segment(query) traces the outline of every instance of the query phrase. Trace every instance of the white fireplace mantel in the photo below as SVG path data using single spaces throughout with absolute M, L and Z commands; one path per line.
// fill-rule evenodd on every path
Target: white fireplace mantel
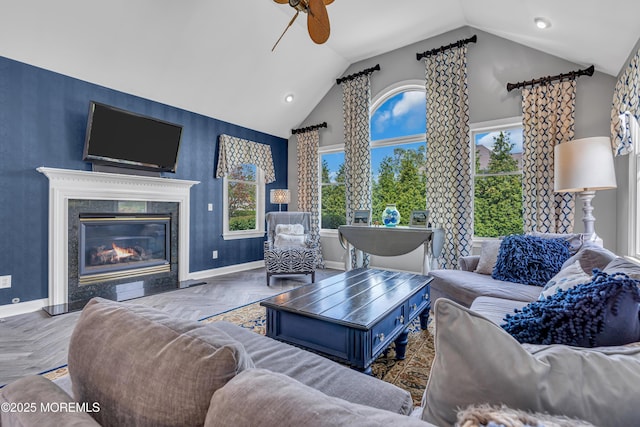
M 189 275 L 189 249 L 190 187 L 200 182 L 194 181 L 142 176 L 40 167 L 36 170 L 49 178 L 49 207 L 48 278 L 49 292 L 48 301 L 49 305 L 67 304 L 68 280 L 68 201 L 75 199 L 98 200 L 142 201 L 176 202 L 179 204 L 178 247 L 178 276 L 180 281 L 187 280 Z

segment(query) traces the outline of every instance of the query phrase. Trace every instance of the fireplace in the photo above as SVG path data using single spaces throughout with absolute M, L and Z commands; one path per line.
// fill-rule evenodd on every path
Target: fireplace
M 178 203 L 170 202 L 69 199 L 68 204 L 68 303 L 65 309 L 69 311 L 81 309 L 88 300 L 97 296 L 118 301 L 122 301 L 176 289 L 179 285 L 178 263 L 179 253 L 178 223 L 180 219 Z
M 60 169 L 41 167 L 37 169 L 49 179 L 49 240 L 48 305 L 43 307 L 48 314 L 55 315 L 82 308 L 90 298 L 98 296 L 115 300 L 124 300 L 175 289 L 184 284 L 188 287 L 191 278 L 189 270 L 190 198 L 190 188 L 199 182 L 178 179 Z M 157 265 L 137 265 L 136 276 L 111 278 L 107 280 L 87 283 L 86 276 L 80 284 L 80 255 L 78 234 L 81 230 L 80 213 L 86 218 L 92 216 L 96 218 L 105 213 L 112 217 L 126 216 L 131 217 L 171 217 L 168 227 L 170 247 L 164 258 L 169 261 L 169 271 L 158 272 L 154 271 L 138 275 L 142 270 L 161 268 L 165 262 L 158 261 Z M 92 275 L 115 273 L 104 271 Z M 123 272 L 119 265 L 114 272 Z
M 83 285 L 111 279 L 123 278 L 170 271 L 171 217 L 153 214 L 144 215 L 112 214 L 80 214 L 80 223 L 78 248 L 79 258 L 78 262 L 79 274 L 79 284 Z

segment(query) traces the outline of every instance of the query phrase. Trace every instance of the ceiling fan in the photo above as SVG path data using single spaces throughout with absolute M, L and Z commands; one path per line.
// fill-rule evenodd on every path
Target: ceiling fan
M 287 3 L 296 10 L 294 17 L 290 21 L 280 37 L 272 48 L 273 51 L 284 35 L 294 22 L 301 11 L 308 14 L 307 21 L 308 32 L 311 38 L 315 43 L 320 44 L 326 42 L 330 34 L 330 25 L 326 5 L 332 4 L 334 0 L 274 0 L 276 3 L 283 4 Z

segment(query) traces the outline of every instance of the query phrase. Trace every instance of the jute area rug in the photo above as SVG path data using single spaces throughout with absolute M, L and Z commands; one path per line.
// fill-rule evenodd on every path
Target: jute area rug
M 423 393 L 426 386 L 432 362 L 435 355 L 432 332 L 420 329 L 418 318 L 409 327 L 409 334 L 405 360 L 396 360 L 393 343 L 385 356 L 384 352 L 372 365 L 373 376 L 395 385 L 410 392 L 416 406 L 420 405 Z M 203 322 L 213 322 L 222 320 L 239 325 L 262 335 L 266 335 L 266 309 L 257 303 L 253 303 L 203 320 Z
M 373 376 L 395 385 L 410 392 L 415 406 L 419 406 L 424 392 L 435 353 L 431 328 L 433 324 L 431 321 L 429 330 L 421 330 L 417 318 L 409 327 L 409 334 L 405 360 L 395 360 L 395 353 L 393 343 L 387 353 L 380 356 L 372 365 Z M 208 323 L 222 320 L 239 325 L 262 335 L 266 335 L 266 309 L 257 303 L 253 303 L 233 310 L 203 319 L 202 322 Z M 47 378 L 53 380 L 68 375 L 68 370 L 65 366 L 43 374 Z

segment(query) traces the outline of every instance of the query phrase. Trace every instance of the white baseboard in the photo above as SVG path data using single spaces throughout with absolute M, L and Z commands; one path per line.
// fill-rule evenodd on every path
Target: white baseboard
M 263 260 L 240 264 L 223 267 L 213 269 L 205 270 L 194 272 L 190 272 L 188 276 L 188 280 L 202 280 L 210 277 L 249 270 L 259 268 L 263 268 L 265 265 Z
M 327 268 L 339 270 L 345 270 L 345 266 L 344 262 L 334 261 L 329 261 L 325 260 L 325 267 Z
M 44 299 L 34 300 L 21 303 L 11 304 L 4 305 L 0 306 L 0 318 L 3 318 L 23 314 L 29 313 L 37 311 L 41 309 L 48 304 L 48 299 Z

